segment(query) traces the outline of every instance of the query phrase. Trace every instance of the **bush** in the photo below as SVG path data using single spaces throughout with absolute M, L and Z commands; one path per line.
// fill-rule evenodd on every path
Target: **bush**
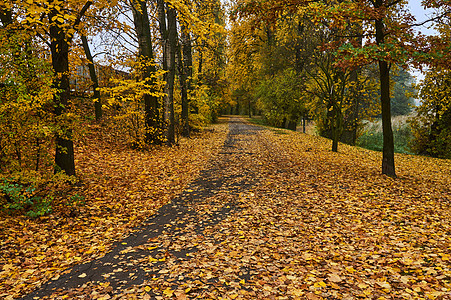
M 2 202 L 2 209 L 8 213 L 11 213 L 15 211 L 22 211 L 25 215 L 33 218 L 45 215 L 52 212 L 51 204 L 53 199 L 50 195 L 43 198 L 34 194 L 36 189 L 33 185 L 27 186 L 22 184 L 9 182 L 8 180 L 4 179 L 2 183 L 0 183 L 0 193 L 2 193 L 6 201 Z

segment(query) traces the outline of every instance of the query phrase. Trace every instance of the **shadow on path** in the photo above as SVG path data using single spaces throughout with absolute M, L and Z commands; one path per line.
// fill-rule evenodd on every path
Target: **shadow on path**
M 90 282 L 108 282 L 114 293 L 132 286 L 141 284 L 155 275 L 157 270 L 164 267 L 166 257 L 170 256 L 175 257 L 178 263 L 182 263 L 198 250 L 194 247 L 171 247 L 173 240 L 180 238 L 184 241 L 191 234 L 202 235 L 209 228 L 215 225 L 240 209 L 237 195 L 246 191 L 254 186 L 258 182 L 258 177 L 250 167 L 246 169 L 236 165 L 240 161 L 246 156 L 252 155 L 242 142 L 263 128 L 243 123 L 241 119 L 232 117 L 229 122 L 229 131 L 226 141 L 215 160 L 210 162 L 210 167 L 200 173 L 199 178 L 190 184 L 187 189 L 169 203 L 161 207 L 158 212 L 133 234 L 113 246 L 113 250 L 101 258 L 90 262 L 74 266 L 67 274 L 62 275 L 56 280 L 47 282 L 39 289 L 23 297 L 22 299 L 38 299 L 45 296 L 49 296 L 57 290 L 68 290 L 76 288 Z M 140 262 L 147 261 L 150 256 L 153 260 L 151 268 Z M 164 243 L 160 241 L 151 243 L 163 235 L 167 237 Z

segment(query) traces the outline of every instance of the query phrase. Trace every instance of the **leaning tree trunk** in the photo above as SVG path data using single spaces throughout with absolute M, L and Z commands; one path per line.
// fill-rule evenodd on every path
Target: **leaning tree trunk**
M 389 66 L 388 62 L 379 59 L 380 83 L 381 101 L 383 136 L 383 150 L 382 169 L 382 173 L 391 177 L 396 177 L 394 157 L 394 141 L 391 120 L 390 88 L 390 83 Z M 382 19 L 378 19 L 375 21 L 376 37 L 376 41 L 378 45 L 384 43 L 384 25 Z M 382 5 L 381 0 L 379 0 L 375 3 Z
M 152 75 L 156 72 L 156 67 L 154 64 L 154 57 L 152 45 L 151 32 L 149 19 L 146 1 L 143 0 L 137 1 L 132 0 L 132 9 L 135 29 L 137 34 L 139 56 L 146 64 L 142 73 L 141 80 L 152 87 L 149 91 L 149 93 L 144 94 L 145 116 L 145 126 L 146 130 L 145 137 L 146 144 L 157 144 L 161 143 L 160 128 L 161 123 L 160 120 L 158 100 L 157 96 L 153 95 L 155 83 L 155 79 Z
M 70 89 L 69 84 L 69 45 L 70 41 L 66 36 L 63 26 L 56 21 L 52 22 L 51 23 L 49 31 L 51 41 L 50 46 L 53 70 L 55 74 L 55 78 L 53 82 L 53 86 L 57 91 L 54 96 L 55 114 L 59 119 L 65 112 L 68 106 L 69 94 Z M 75 175 L 74 148 L 72 138 L 72 130 L 65 124 L 61 124 L 61 129 L 56 134 L 55 173 L 63 171 L 70 176 Z M 58 10 L 52 10 L 49 15 L 49 19 L 53 19 L 58 14 Z
M 101 97 L 99 89 L 99 84 L 97 75 L 92 55 L 89 46 L 87 38 L 85 35 L 81 35 L 82 44 L 84 49 L 85 55 L 88 61 L 88 67 L 92 83 L 94 104 L 95 112 L 95 118 L 98 122 L 102 117 L 102 110 Z

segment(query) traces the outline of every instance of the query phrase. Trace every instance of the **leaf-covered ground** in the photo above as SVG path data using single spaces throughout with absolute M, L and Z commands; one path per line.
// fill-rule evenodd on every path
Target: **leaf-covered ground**
M 57 282 L 61 269 L 77 261 L 98 258 L 110 247 L 111 241 L 122 236 L 167 200 L 178 195 L 166 209 L 176 213 L 176 217 L 151 219 L 148 228 L 159 224 L 165 228 L 135 243 L 117 245 L 110 272 L 101 274 L 102 280 L 89 280 L 90 273 L 81 271 L 73 275 L 85 281 L 80 287 L 69 287 L 49 295 L 48 299 L 162 299 L 166 298 L 243 299 L 451 299 L 451 293 L 451 161 L 405 155 L 396 155 L 398 179 L 393 179 L 380 174 L 380 153 L 342 145 L 337 153 L 330 152 L 330 141 L 323 138 L 280 130 L 265 129 L 243 124 L 240 119 L 233 119 L 224 147 L 224 129 L 222 125 L 202 138 L 189 142 L 194 151 L 176 149 L 155 151 L 152 155 L 140 154 L 141 164 L 133 162 L 136 152 L 128 152 L 128 160 L 105 158 L 105 170 L 114 167 L 102 181 L 96 180 L 94 174 L 101 171 L 93 163 L 90 187 L 94 204 L 87 206 L 78 219 L 72 218 L 13 224 L 11 220 L 2 220 L 2 245 L 2 260 L 6 262 L 1 273 L 2 297 L 22 294 L 36 287 L 38 282 L 53 277 Z M 144 183 L 131 184 L 139 179 L 144 171 L 161 176 L 152 178 L 151 186 L 161 182 L 157 197 L 143 190 Z M 206 159 L 185 165 L 176 162 L 180 155 L 200 155 L 201 151 L 218 153 Z M 173 177 L 172 188 L 163 184 L 169 175 Z M 167 166 L 164 170 L 153 170 L 158 166 Z
M 219 150 L 223 143 L 227 133 L 227 124 L 220 124 L 189 140 L 185 139 L 180 140 L 179 146 L 156 148 L 150 151 L 135 151 L 121 146 L 115 141 L 116 137 L 107 134 L 99 135 L 106 129 L 93 124 L 88 130 L 88 135 L 76 148 L 76 163 L 81 179 L 81 185 L 62 192 L 72 195 L 84 196 L 85 205 L 71 206 L 64 205 L 52 215 L 38 219 L 30 219 L 22 217 L 2 215 L 0 219 L 0 299 L 15 298 L 30 292 L 47 280 L 59 278 L 65 269 L 72 265 L 95 259 L 104 255 L 110 250 L 114 242 L 127 236 L 133 228 L 151 216 L 164 204 L 185 188 L 187 184 L 196 178 L 205 165 Z

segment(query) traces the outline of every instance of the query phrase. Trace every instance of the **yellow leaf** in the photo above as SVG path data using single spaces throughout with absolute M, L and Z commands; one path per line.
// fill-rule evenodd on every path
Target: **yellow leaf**
M 391 287 L 389 283 L 387 282 L 377 282 L 377 286 L 378 285 L 383 288 L 387 289 L 391 289 Z
M 173 289 L 172 291 L 172 289 L 168 287 L 169 288 L 166 288 L 163 292 L 163 294 L 169 297 L 171 297 L 173 295 L 174 291 Z
M 405 284 L 408 284 L 409 282 L 409 277 L 407 276 L 401 276 L 400 281 Z
M 336 274 L 329 274 L 328 280 L 335 283 L 341 282 L 342 280 L 340 276 Z
M 151 290 L 152 289 L 148 286 L 147 286 L 143 289 L 147 292 L 150 292 Z

